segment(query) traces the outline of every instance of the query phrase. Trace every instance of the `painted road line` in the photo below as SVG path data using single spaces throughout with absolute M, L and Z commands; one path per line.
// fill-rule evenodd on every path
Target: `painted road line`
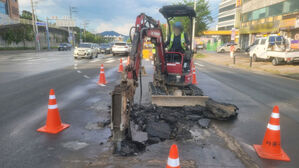
M 107 60 L 109 61 L 105 61 L 105 63 L 111 63 L 115 61 L 116 60 Z
M 81 71 L 79 70 L 77 70 L 77 73 L 81 73 Z
M 90 78 L 90 77 L 86 75 L 83 76 L 88 79 Z
M 204 65 L 198 63 L 194 63 L 197 65 L 201 67 L 204 67 Z
M 74 68 L 75 69 L 77 69 L 76 65 Z
M 100 61 L 99 59 L 95 59 L 89 62 L 91 62 L 92 63 Z

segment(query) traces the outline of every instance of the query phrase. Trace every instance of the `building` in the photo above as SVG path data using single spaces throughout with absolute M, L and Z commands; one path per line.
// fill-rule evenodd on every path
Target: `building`
M 240 44 L 242 48 L 244 48 L 253 43 L 256 38 L 259 37 L 271 34 L 276 34 L 280 33 L 294 39 L 299 38 L 299 29 L 298 31 L 299 25 L 299 0 L 243 0 L 243 4 L 240 7 L 241 15 L 240 20 L 241 22 L 239 27 L 240 31 Z
M 0 0 L 0 25 L 5 24 L 7 24 L 13 21 L 10 20 L 15 20 L 19 19 L 19 9 L 18 0 Z
M 236 0 L 222 0 L 219 6 L 218 22 L 217 26 L 217 30 L 231 30 L 235 27 L 236 9 Z

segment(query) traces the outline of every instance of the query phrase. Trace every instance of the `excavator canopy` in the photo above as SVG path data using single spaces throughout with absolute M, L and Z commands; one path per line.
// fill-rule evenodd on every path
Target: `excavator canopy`
M 196 17 L 196 14 L 193 8 L 186 5 L 171 5 L 167 6 L 163 6 L 159 11 L 166 19 L 176 17 L 186 17 L 184 16 L 191 17 Z

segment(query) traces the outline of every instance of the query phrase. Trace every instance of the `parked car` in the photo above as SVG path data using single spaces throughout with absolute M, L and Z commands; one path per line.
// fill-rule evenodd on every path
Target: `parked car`
M 233 45 L 234 45 L 235 49 L 236 52 L 240 52 L 241 50 L 240 46 L 238 44 L 234 43 L 225 43 L 225 44 L 217 48 L 217 52 L 219 53 L 230 52 L 230 46 Z
M 101 44 L 100 45 L 100 53 L 109 54 L 112 52 L 111 44 L 107 43 L 103 43 Z
M 75 59 L 80 58 L 88 58 L 92 59 L 93 57 L 97 57 L 98 55 L 98 51 L 95 44 L 91 43 L 82 43 L 78 45 L 79 46 L 75 48 L 74 53 L 74 57 Z
M 299 62 L 299 51 L 293 50 L 288 45 L 287 41 L 283 36 L 275 35 L 270 35 L 270 36 L 257 39 L 257 44 L 253 46 L 250 50 L 249 54 L 253 59 L 253 61 L 266 60 L 272 61 L 272 64 L 275 66 L 284 63 L 290 63 Z
M 130 47 L 127 43 L 123 42 L 117 42 L 112 46 L 112 50 L 113 56 L 114 56 L 118 54 L 128 55 L 130 51 Z
M 60 43 L 58 47 L 58 51 L 64 51 L 71 50 L 72 49 L 72 45 L 68 43 Z
M 96 49 L 98 54 L 100 54 L 101 48 L 99 44 L 94 44 L 94 45 Z

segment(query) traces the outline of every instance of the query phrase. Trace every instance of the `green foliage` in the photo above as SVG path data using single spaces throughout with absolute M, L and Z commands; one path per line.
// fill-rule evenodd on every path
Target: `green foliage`
M 196 11 L 195 34 L 198 35 L 202 32 L 208 29 L 208 26 L 213 20 L 211 16 L 211 13 L 209 9 L 208 1 L 206 0 L 197 0 Z M 169 23 L 173 24 L 173 23 L 178 21 L 182 22 L 182 23 L 184 27 L 184 31 L 188 33 L 189 34 L 191 34 L 190 29 L 190 21 L 188 18 L 184 17 L 176 17 Z M 183 4 L 192 7 L 194 6 L 194 1 L 192 0 L 183 0 L 183 2 L 176 3 L 179 4 Z
M 81 31 L 81 37 L 85 43 L 86 42 L 97 43 L 97 44 L 104 43 L 108 42 L 105 38 L 98 34 L 97 35 L 92 33 L 88 31 L 85 31 L 85 36 L 84 34 L 84 30 L 78 27 L 74 27 L 73 30 L 74 31 L 76 32 L 76 37 L 75 37 L 77 42 L 81 41 L 80 40 L 80 29 Z
M 11 44 L 13 42 L 17 43 L 18 45 L 22 40 L 25 46 L 25 41 L 32 41 L 33 39 L 33 31 L 31 26 L 29 25 L 21 25 L 19 26 L 15 26 L 8 29 L 3 29 L 5 30 L 1 31 L 0 36 L 9 44 Z
M 23 9 L 21 16 L 20 14 L 20 18 L 25 19 L 32 20 L 32 13 L 28 11 L 24 10 Z
M 166 34 L 167 24 L 162 24 L 161 26 L 163 37 L 166 37 Z M 165 40 L 165 39 L 164 38 L 164 40 Z
M 21 16 L 20 14 L 20 18 L 30 20 L 32 20 L 32 13 L 29 11 L 23 10 Z M 41 21 L 41 20 L 37 18 L 37 21 Z

